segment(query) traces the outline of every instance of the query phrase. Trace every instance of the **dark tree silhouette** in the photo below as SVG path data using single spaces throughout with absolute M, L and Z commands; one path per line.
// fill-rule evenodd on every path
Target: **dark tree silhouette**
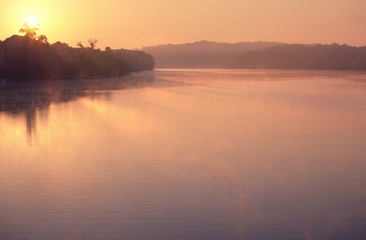
M 96 45 L 98 41 L 97 39 L 89 39 L 88 42 L 91 49 L 95 49 Z
M 39 29 L 38 27 L 34 26 L 35 27 L 30 27 L 28 23 L 26 21 L 23 25 L 23 29 L 22 27 L 19 31 L 19 33 L 24 33 L 26 37 L 30 38 L 31 39 L 35 39 L 37 34 L 37 32 Z M 36 25 L 39 26 L 39 24 Z
M 82 48 L 84 48 L 84 46 L 81 41 L 78 41 L 77 43 L 77 47 Z
M 43 35 L 38 36 L 37 39 L 39 41 L 45 44 L 48 44 L 48 40 L 46 36 L 42 34 Z

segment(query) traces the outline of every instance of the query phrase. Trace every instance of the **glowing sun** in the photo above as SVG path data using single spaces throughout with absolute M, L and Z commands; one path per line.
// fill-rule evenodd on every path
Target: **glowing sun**
M 40 24 L 39 20 L 35 17 L 33 16 L 31 16 L 27 18 L 26 21 L 28 23 L 29 27 L 35 27 L 39 25 Z

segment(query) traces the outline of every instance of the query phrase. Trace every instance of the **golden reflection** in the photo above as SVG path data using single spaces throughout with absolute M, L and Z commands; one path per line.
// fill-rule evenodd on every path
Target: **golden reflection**
M 9 148 L 13 148 L 15 147 L 21 149 L 21 151 L 25 149 L 27 146 L 27 134 L 28 132 L 26 124 L 24 124 L 24 119 L 20 118 L 15 118 L 6 114 L 2 113 L 0 113 L 0 130 L 1 136 L 0 141 L 0 145 L 5 147 L 9 149 Z
M 147 113 L 122 104 L 119 105 L 104 101 L 98 100 L 94 100 L 86 98 L 83 98 L 78 101 L 82 106 L 94 112 L 95 117 L 100 119 L 102 124 L 104 124 L 109 128 L 114 129 L 114 131 L 121 131 L 122 134 L 127 133 L 133 135 L 142 135 L 147 134 L 155 130 L 156 125 L 156 121 L 154 116 Z

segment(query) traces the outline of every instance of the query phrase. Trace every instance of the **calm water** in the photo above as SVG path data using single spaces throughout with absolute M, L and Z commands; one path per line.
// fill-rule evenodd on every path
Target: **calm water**
M 358 72 L 193 70 L 158 70 L 133 75 L 122 79 L 100 79 L 0 86 L 0 240 L 42 240 L 57 239 L 68 240 L 121 239 L 128 240 L 279 239 L 366 239 L 366 73 Z

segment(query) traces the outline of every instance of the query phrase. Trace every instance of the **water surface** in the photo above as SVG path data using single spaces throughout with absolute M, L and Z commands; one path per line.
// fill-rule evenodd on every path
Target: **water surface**
M 18 83 L 0 87 L 0 239 L 12 240 L 17 239 L 37 240 L 56 239 L 160 239 L 218 239 L 366 239 L 366 72 L 281 71 L 245 70 L 157 70 L 132 75 L 122 79 L 101 79 L 22 84 Z

